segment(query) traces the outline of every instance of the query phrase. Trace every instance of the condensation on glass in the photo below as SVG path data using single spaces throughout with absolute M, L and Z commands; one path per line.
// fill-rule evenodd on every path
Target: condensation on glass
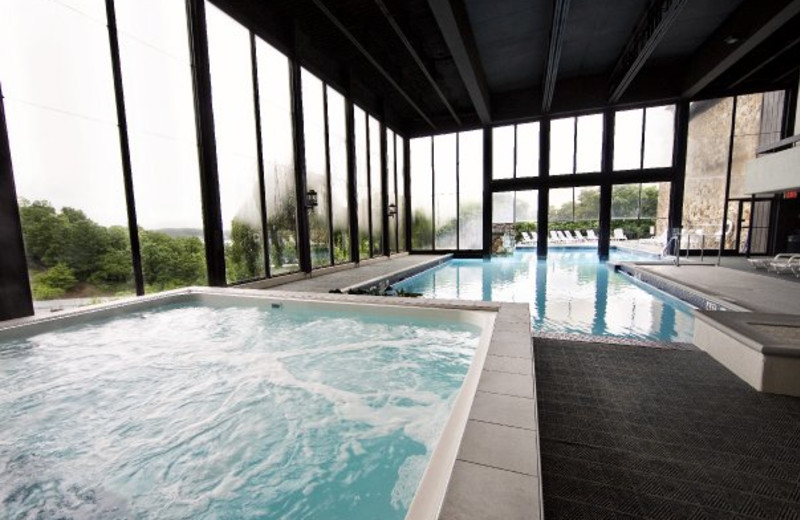
M 432 196 L 433 190 L 432 151 L 432 137 L 427 137 L 410 139 L 411 212 L 411 236 L 412 242 L 411 246 L 413 250 L 429 250 L 433 248 Z
M 265 277 L 264 247 L 257 144 L 250 37 L 249 31 L 207 1 L 206 10 L 213 107 L 222 223 L 225 246 L 226 276 L 230 283 Z
M 434 180 L 435 194 L 434 198 L 435 232 L 435 249 L 457 249 L 457 243 L 457 157 L 457 134 L 452 133 L 435 136 L 433 140 L 434 152 Z
M 300 271 L 297 247 L 297 209 L 291 89 L 290 64 L 287 57 L 257 37 L 256 46 L 263 158 L 267 224 L 266 232 L 268 241 L 270 272 L 271 276 Z
M 347 143 L 345 113 L 345 100 L 343 96 L 327 85 L 328 136 L 330 163 L 331 205 L 333 231 L 334 263 L 350 262 L 349 200 L 348 196 L 347 157 Z
M 306 174 L 307 190 L 317 192 L 317 207 L 308 208 L 311 259 L 313 269 L 331 265 L 329 205 L 329 196 L 327 180 L 327 170 L 325 132 L 324 87 L 322 81 L 305 69 L 301 69 L 301 75 L 303 110 L 303 123 L 305 147 Z
M 477 130 L 458 133 L 459 143 L 458 171 L 459 179 L 459 248 L 463 250 L 477 250 L 483 248 L 483 234 L 482 230 L 483 218 L 483 130 Z

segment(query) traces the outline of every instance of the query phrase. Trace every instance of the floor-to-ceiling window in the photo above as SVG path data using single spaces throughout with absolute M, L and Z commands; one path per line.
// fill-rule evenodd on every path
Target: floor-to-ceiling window
M 750 196 L 744 192 L 744 172 L 747 161 L 754 158 L 758 145 L 779 139 L 783 121 L 783 91 L 771 92 L 694 102 L 690 106 L 686 169 L 683 205 L 683 248 L 719 248 L 721 241 L 724 249 L 748 252 L 748 243 L 758 244 L 759 253 L 765 251 L 766 231 L 759 231 L 764 236 L 749 238 L 750 206 L 737 202 Z M 760 230 L 769 229 L 767 225 L 758 226 Z M 742 242 L 742 228 L 747 228 Z
M 262 211 L 257 147 L 253 73 L 249 31 L 220 10 L 207 1 L 206 10 L 212 92 L 222 224 L 225 246 L 226 275 L 229 282 L 239 282 L 265 277 L 264 241 L 261 217 Z
M 411 250 L 429 250 L 433 248 L 433 200 L 432 137 L 410 139 L 411 212 L 411 238 Z
M 116 0 L 115 4 L 125 105 L 143 272 L 146 292 L 205 283 L 206 273 L 202 212 L 188 34 L 185 4 L 180 0 L 160 1 Z M 154 18 L 161 21 L 157 24 L 151 23 Z
M 423 193 L 432 198 L 433 206 L 429 216 L 435 220 L 433 228 L 433 248 L 437 250 L 481 249 L 483 244 L 482 233 L 483 189 L 483 130 L 443 134 L 426 141 L 411 140 L 411 169 L 413 220 L 415 231 L 412 235 L 416 237 L 427 231 L 427 213 L 422 213 L 424 201 L 417 200 Z M 414 240 L 412 249 L 430 248 L 425 242 Z M 513 154 L 513 146 L 507 150 Z M 513 156 L 509 162 L 513 166 Z M 513 126 L 511 138 L 513 145 Z
M 309 209 L 309 232 L 312 264 L 314 268 L 331 265 L 330 236 L 329 201 L 325 133 L 324 84 L 315 76 L 303 68 L 301 74 L 303 110 L 303 125 L 305 145 L 306 177 L 307 189 L 317 194 L 317 206 Z
M 17 194 L 20 199 L 20 212 L 34 299 L 91 298 L 132 293 L 133 283 L 129 236 L 105 3 L 99 0 L 66 3 L 42 0 L 4 0 L 0 5 L 0 69 Z M 197 252 L 202 262 L 201 246 Z
M 459 210 L 458 219 L 459 249 L 467 249 L 480 250 L 483 246 L 482 224 L 483 210 L 483 132 L 479 130 L 459 133 L 458 168 Z
M 396 155 L 395 153 L 397 168 L 397 207 L 398 247 L 399 251 L 405 251 L 409 248 L 406 242 L 406 227 L 407 217 L 405 173 L 406 156 L 405 155 L 405 140 L 396 134 Z
M 347 166 L 347 137 L 345 115 L 346 106 L 344 97 L 331 87 L 327 86 L 328 147 L 330 160 L 330 186 L 333 241 L 333 255 L 335 263 L 350 262 L 349 196 Z
M 435 233 L 435 249 L 457 249 L 458 222 L 457 205 L 457 134 L 451 133 L 435 136 L 433 140 L 434 156 L 434 186 L 435 192 L 434 197 Z
M 270 273 L 273 276 L 300 270 L 297 246 L 297 211 L 290 68 L 288 58 L 257 37 L 256 46 L 263 162 L 264 170 L 265 200 Z
M 382 180 L 381 142 L 380 125 L 378 120 L 371 116 L 368 116 L 368 137 L 369 157 L 371 217 L 372 243 L 372 256 L 379 256 L 383 254 L 383 212 L 382 197 L 383 191 Z
M 358 232 L 359 254 L 361 259 L 370 258 L 372 249 L 371 242 L 371 228 L 370 185 L 367 125 L 367 114 L 357 106 L 354 109 L 354 126 L 355 132 L 356 174 L 358 201 Z

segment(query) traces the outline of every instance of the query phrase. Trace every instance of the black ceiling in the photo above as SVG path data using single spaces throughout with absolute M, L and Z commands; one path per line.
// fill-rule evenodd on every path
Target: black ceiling
M 609 106 L 613 72 L 639 25 L 658 7 L 675 9 L 675 17 L 661 25 L 662 33 L 648 42 L 649 48 L 627 53 L 641 62 L 622 91 L 617 104 L 632 104 L 686 97 L 697 98 L 796 85 L 800 57 L 800 0 L 613 0 L 272 0 L 213 0 L 216 4 L 337 88 L 350 89 L 356 102 L 371 112 L 384 115 L 391 126 L 410 136 L 542 115 L 544 83 L 554 81 L 551 114 L 584 111 Z M 548 75 L 548 54 L 552 43 L 560 42 L 557 64 Z M 554 9 L 567 7 L 564 26 L 553 26 Z M 488 117 L 478 109 L 481 102 L 486 103 Z

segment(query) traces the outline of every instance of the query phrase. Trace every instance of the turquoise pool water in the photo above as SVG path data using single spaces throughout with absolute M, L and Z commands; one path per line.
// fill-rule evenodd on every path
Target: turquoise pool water
M 478 344 L 480 331 L 469 325 L 341 313 L 292 312 L 254 307 L 214 307 L 184 304 L 167 306 L 0 344 L 0 518 L 124 518 L 131 519 L 290 518 L 403 519 Z
M 398 289 L 421 293 L 427 298 L 474 300 L 527 303 L 530 307 L 533 332 L 562 333 L 575 333 L 671 342 L 691 342 L 694 322 L 690 307 L 685 303 L 608 268 L 605 262 L 599 261 L 595 249 L 550 248 L 547 260 L 539 260 L 534 252 L 517 251 L 512 257 L 494 257 L 490 260 L 474 259 L 452 260 L 394 285 Z M 610 260 L 653 260 L 654 256 L 611 250 Z

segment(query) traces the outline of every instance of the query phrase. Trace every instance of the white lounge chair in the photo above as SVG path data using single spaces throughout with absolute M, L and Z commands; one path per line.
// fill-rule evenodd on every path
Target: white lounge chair
M 559 237 L 563 243 L 567 243 L 574 242 L 574 238 L 570 239 L 566 234 L 564 231 L 558 230 L 560 231 L 556 231 L 557 236 L 559 236 Z
M 613 231 L 613 235 L 611 239 L 612 240 L 623 241 L 627 241 L 628 239 L 624 232 L 622 228 L 615 228 Z
M 758 269 L 767 269 L 772 261 L 776 262 L 790 258 L 793 255 L 789 253 L 781 253 L 772 257 L 768 257 L 748 258 L 747 261 L 753 268 Z
M 795 273 L 795 270 L 800 263 L 800 255 L 794 254 L 787 259 L 771 260 L 766 270 L 774 272 L 777 274 Z
M 536 244 L 537 240 L 537 235 L 534 233 L 532 236 L 529 232 L 523 231 L 521 233 L 523 239 L 521 245 L 527 246 L 531 246 Z
M 557 231 L 551 229 L 550 234 L 550 241 L 554 243 L 562 243 L 563 239 L 559 236 Z
M 595 233 L 593 229 L 590 229 L 586 231 L 587 237 L 590 241 L 598 241 L 599 239 L 597 235 Z
M 573 243 L 577 242 L 580 240 L 575 236 L 573 235 L 571 231 L 567 230 L 564 230 L 563 233 L 565 237 L 568 242 Z
M 586 242 L 587 240 L 587 238 L 582 234 L 580 230 L 575 230 L 574 233 L 578 241 L 582 242 Z

